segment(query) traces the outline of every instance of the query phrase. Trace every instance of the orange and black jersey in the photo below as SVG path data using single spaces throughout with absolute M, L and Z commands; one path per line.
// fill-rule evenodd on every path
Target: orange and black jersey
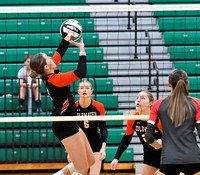
M 74 98 L 70 90 L 70 84 L 85 76 L 86 74 L 86 56 L 80 56 L 79 59 L 78 65 L 76 70 L 63 73 L 60 73 L 58 69 L 57 68 L 60 62 L 62 57 L 66 51 L 69 45 L 69 42 L 62 40 L 52 59 L 56 65 L 57 66 L 54 71 L 55 72 L 48 75 L 42 77 L 42 79 L 51 98 L 53 102 L 54 106 L 54 110 L 55 114 L 62 110 L 64 104 L 65 104 L 73 105 L 75 109 Z
M 78 124 L 82 129 L 86 135 L 90 144 L 92 148 L 93 152 L 99 152 L 102 146 L 102 142 L 107 142 L 107 131 L 106 122 L 104 121 L 79 121 Z M 77 113 L 78 116 L 94 116 L 94 117 L 98 115 L 105 115 L 105 110 L 103 104 L 94 100 L 92 100 L 90 105 L 86 108 L 82 108 L 79 103 L 79 101 L 76 101 L 76 105 Z M 101 136 L 100 138 L 99 130 L 100 128 Z
M 142 135 L 144 135 L 146 130 L 147 125 L 147 121 L 137 120 L 128 120 L 127 123 L 127 127 L 126 132 L 121 141 L 119 147 L 115 156 L 116 159 L 119 159 L 130 143 L 134 132 L 135 130 L 143 146 L 144 154 L 144 159 L 145 157 L 145 156 L 152 155 L 159 158 L 161 153 L 161 150 L 157 150 L 155 149 L 151 146 L 148 143 L 144 142 Z M 158 122 L 157 127 L 155 134 L 156 139 L 161 139 L 162 134 L 161 131 L 162 129 L 161 124 L 162 123 Z M 139 115 L 139 113 L 137 112 L 133 114 L 135 115 Z

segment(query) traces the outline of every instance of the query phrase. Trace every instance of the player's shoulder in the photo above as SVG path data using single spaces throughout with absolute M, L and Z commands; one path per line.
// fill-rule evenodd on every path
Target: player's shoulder
M 92 100 L 92 104 L 93 106 L 104 107 L 104 105 L 102 103 L 95 100 Z
M 193 100 L 199 103 L 200 103 L 200 99 L 193 97 L 191 97 Z
M 127 120 L 127 125 L 133 125 L 134 124 L 136 120 Z M 135 112 L 130 115 L 139 115 L 139 112 Z
M 159 99 L 155 101 L 153 105 L 158 105 L 162 103 L 162 102 L 169 96 L 165 97 Z

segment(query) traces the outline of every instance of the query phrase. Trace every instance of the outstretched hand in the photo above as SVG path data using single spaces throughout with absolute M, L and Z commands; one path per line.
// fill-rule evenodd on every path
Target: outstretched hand
M 74 44 L 72 45 L 76 46 L 80 48 L 80 52 L 85 52 L 85 46 L 83 40 L 83 39 L 82 37 L 80 42 L 76 42 L 72 40 L 69 40 L 69 43 Z

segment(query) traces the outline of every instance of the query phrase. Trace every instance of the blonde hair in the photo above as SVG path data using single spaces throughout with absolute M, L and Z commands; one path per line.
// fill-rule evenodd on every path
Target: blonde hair
M 147 91 L 142 91 L 139 93 L 143 92 L 141 93 L 146 93 L 148 97 L 150 103 L 151 101 L 153 103 L 154 102 L 154 98 L 151 92 Z
M 176 69 L 170 73 L 169 78 L 169 82 L 172 87 L 173 91 L 169 102 L 169 106 L 168 111 L 170 118 L 176 127 L 178 127 L 182 125 L 184 121 L 191 117 L 192 109 L 190 108 L 192 108 L 188 99 L 189 95 L 189 92 L 187 88 L 188 81 L 188 77 L 186 72 L 181 69 Z
M 88 83 L 93 91 L 93 88 L 91 82 L 87 80 L 83 80 L 79 83 L 78 87 L 78 89 L 81 83 Z

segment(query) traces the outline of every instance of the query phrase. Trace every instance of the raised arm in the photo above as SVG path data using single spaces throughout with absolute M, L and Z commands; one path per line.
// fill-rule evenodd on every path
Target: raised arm
M 85 47 L 82 37 L 80 42 L 75 42 L 71 40 L 69 42 L 74 45 L 78 47 L 79 47 L 80 51 L 79 58 L 79 60 L 77 68 L 74 72 L 74 73 L 77 77 L 82 78 L 86 76 L 87 69 L 86 62 L 86 58 Z
M 56 65 L 57 67 L 55 68 L 57 68 L 63 56 L 67 50 L 69 46 L 69 42 L 63 39 L 62 40 L 59 45 L 53 57 L 52 58 L 52 59 Z
M 68 42 L 80 48 L 80 53 L 78 65 L 76 70 L 67 72 L 66 73 L 62 73 L 51 75 L 50 74 L 49 79 L 48 81 L 56 86 L 61 87 L 63 87 L 72 83 L 76 81 L 81 78 L 85 77 L 86 75 L 86 69 L 87 71 L 86 62 L 86 55 L 83 40 L 82 38 L 80 42 L 75 42 L 71 40 Z M 57 53 L 58 55 L 58 52 Z

